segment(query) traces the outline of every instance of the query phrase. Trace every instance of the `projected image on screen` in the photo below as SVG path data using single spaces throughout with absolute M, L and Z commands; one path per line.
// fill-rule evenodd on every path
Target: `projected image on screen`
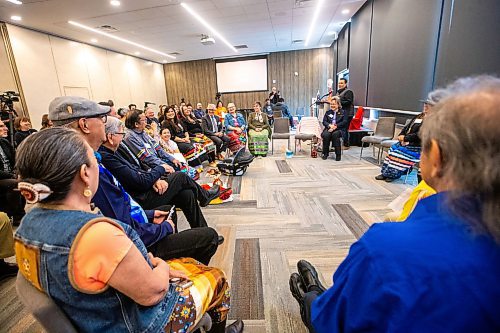
M 267 80 L 267 59 L 262 59 L 257 59 L 237 61 L 220 62 L 216 62 L 217 84 L 218 91 L 222 93 L 258 91 L 268 91 Z

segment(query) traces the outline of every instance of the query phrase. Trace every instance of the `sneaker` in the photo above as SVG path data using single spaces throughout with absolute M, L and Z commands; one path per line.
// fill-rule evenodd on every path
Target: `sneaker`
M 386 177 L 381 174 L 377 176 L 374 178 L 377 180 L 386 180 Z
M 328 155 L 322 155 L 322 159 L 325 160 L 328 158 Z

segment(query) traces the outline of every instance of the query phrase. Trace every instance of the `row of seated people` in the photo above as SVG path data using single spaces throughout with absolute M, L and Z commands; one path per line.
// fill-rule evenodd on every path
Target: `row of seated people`
M 152 109 L 146 109 L 146 122 L 151 127 L 150 134 L 168 150 L 174 151 L 178 149 L 192 166 L 199 165 L 201 155 L 205 152 L 210 162 L 214 162 L 216 158 L 223 158 L 222 154 L 227 147 L 231 152 L 235 152 L 248 143 L 249 152 L 257 156 L 266 156 L 269 149 L 269 142 L 272 132 L 268 116 L 262 111 L 261 102 L 255 102 L 253 107 L 255 111 L 249 114 L 248 124 L 244 116 L 237 112 L 234 103 L 229 103 L 227 113 L 223 119 L 215 114 L 216 108 L 214 104 L 208 104 L 206 114 L 202 116 L 187 105 L 182 106 L 177 114 L 174 106 L 165 107 L 160 119 L 156 118 Z
M 126 131 L 119 119 L 108 116 L 109 108 L 79 97 L 59 97 L 49 105 L 49 117 L 56 126 L 29 136 L 18 148 L 16 166 L 20 182 L 18 186 L 28 203 L 36 205 L 29 210 L 15 234 L 16 258 L 22 275 L 37 288 L 51 297 L 80 331 L 150 331 L 187 332 L 199 321 L 203 313 L 209 313 L 213 322 L 211 332 L 241 332 L 244 324 L 239 320 L 226 328 L 226 320 L 229 309 L 229 287 L 223 272 L 216 268 L 206 266 L 223 240 L 216 231 L 208 226 L 200 208 L 219 195 L 218 185 L 206 191 L 184 173 L 175 171 L 177 161 L 166 156 L 162 149 L 144 131 L 144 114 L 139 111 L 129 115 L 139 114 L 133 131 L 142 141 L 144 151 L 137 151 L 138 145 L 127 146 L 122 143 Z M 192 228 L 178 233 L 175 219 L 168 218 L 171 205 L 181 208 Z

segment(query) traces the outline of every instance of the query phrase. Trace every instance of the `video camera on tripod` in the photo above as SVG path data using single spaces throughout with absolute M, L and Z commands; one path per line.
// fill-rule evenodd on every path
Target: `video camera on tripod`
M 19 98 L 20 94 L 13 91 L 6 91 L 0 94 L 1 109 L 0 110 L 1 121 L 8 121 L 9 125 L 9 135 L 11 143 L 14 147 L 14 137 L 13 118 L 18 116 L 18 115 L 14 108 L 13 103 L 21 101 Z

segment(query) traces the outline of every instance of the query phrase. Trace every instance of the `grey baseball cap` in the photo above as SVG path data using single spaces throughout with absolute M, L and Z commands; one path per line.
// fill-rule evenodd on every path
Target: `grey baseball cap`
M 75 96 L 62 96 L 54 99 L 49 106 L 49 119 L 56 125 L 63 125 L 79 119 L 93 117 L 106 114 L 110 112 L 110 107 L 101 105 L 97 103 L 81 97 Z

